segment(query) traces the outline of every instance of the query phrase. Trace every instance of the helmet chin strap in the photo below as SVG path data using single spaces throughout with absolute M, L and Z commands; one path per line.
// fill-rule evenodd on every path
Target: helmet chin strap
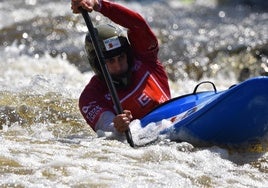
M 131 74 L 125 74 L 119 77 L 115 78 L 112 76 L 112 80 L 114 84 L 114 85 L 117 89 L 121 89 L 125 88 L 129 85 L 130 81 L 130 77 L 129 75 Z

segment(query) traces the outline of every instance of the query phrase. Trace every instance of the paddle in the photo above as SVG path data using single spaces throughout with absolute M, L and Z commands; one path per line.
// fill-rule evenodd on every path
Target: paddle
M 100 47 L 98 43 L 97 36 L 95 29 L 89 16 L 87 11 L 81 8 L 81 12 L 82 14 L 88 29 L 91 39 L 93 43 L 94 48 L 97 55 L 98 60 L 104 77 L 110 93 L 117 112 L 117 114 L 119 114 L 123 113 L 123 110 L 118 97 L 116 90 L 112 81 L 112 79 L 108 71 L 103 54 Z M 135 146 L 133 140 L 132 141 L 132 136 L 130 130 L 128 129 L 125 133 L 127 140 L 130 146 L 133 147 Z

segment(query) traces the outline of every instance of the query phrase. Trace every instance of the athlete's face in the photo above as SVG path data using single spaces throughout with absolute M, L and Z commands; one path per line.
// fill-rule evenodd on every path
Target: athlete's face
M 125 52 L 122 52 L 120 55 L 112 57 L 113 58 L 105 59 L 105 60 L 108 70 L 111 75 L 116 77 L 121 75 L 127 72 L 128 69 L 127 56 Z

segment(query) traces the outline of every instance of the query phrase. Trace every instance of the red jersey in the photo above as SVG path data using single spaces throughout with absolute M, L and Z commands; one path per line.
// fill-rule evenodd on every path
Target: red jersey
M 157 57 L 158 51 L 158 43 L 155 36 L 143 18 L 138 14 L 120 5 L 106 1 L 102 1 L 102 7 L 100 11 L 101 13 L 109 18 L 116 23 L 128 29 L 128 38 L 133 51 L 135 58 L 133 65 L 130 72 L 131 76 L 131 84 L 123 89 L 117 90 L 118 96 L 123 109 L 130 110 L 134 119 L 138 119 L 141 118 L 155 107 L 160 104 L 170 99 L 170 92 L 168 83 L 168 79 L 163 67 L 160 63 Z M 79 107 L 82 114 L 90 126 L 95 130 L 95 125 L 103 112 L 108 111 L 115 113 L 115 108 L 108 89 L 104 80 L 99 77 L 100 76 L 94 75 L 82 93 L 79 100 Z

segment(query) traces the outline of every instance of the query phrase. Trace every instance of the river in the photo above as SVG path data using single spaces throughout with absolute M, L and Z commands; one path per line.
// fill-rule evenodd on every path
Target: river
M 5 1 L 1 0 L 0 5 L 0 140 L 0 187 L 117 187 L 241 187 L 268 187 L 268 151 L 257 147 L 241 151 L 217 146 L 197 147 L 185 142 L 179 143 L 164 139 L 157 143 L 138 148 L 131 148 L 127 143 L 96 135 L 85 122 L 78 110 L 78 99 L 81 92 L 93 74 L 85 60 L 83 44 L 87 29 L 81 15 L 72 14 L 69 0 L 21 0 Z M 214 82 L 219 91 L 253 76 L 268 75 L 268 24 L 267 1 L 238 1 L 194 0 L 146 0 L 144 1 L 117 1 L 137 11 L 144 16 L 158 37 L 161 46 L 159 56 L 167 71 L 173 97 L 192 92 L 195 85 L 202 81 L 207 80 Z M 91 14 L 95 25 L 108 21 L 96 13 Z

